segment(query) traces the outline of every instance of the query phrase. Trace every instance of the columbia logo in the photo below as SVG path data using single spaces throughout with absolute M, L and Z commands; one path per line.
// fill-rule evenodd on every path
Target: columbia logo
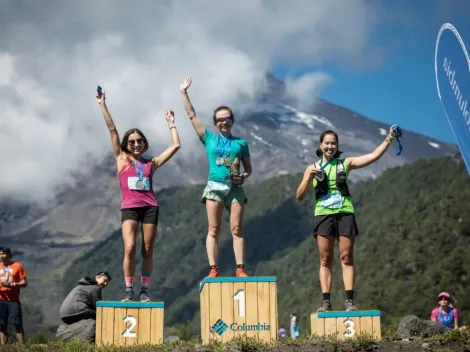
M 216 332 L 217 334 L 221 335 L 227 330 L 228 326 L 226 323 L 225 323 L 220 319 L 219 318 L 213 326 L 212 325 L 212 330 Z

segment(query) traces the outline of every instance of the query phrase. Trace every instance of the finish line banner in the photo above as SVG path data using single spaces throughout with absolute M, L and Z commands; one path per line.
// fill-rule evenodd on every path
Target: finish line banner
M 440 29 L 437 38 L 435 53 L 435 70 L 438 95 L 447 116 L 448 120 L 458 144 L 468 172 L 470 176 L 470 61 L 469 56 L 463 41 L 456 28 L 451 23 L 445 23 Z

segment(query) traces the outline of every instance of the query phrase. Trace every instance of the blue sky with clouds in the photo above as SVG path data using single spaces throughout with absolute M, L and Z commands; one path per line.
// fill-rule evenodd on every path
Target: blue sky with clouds
M 288 71 L 290 75 L 299 76 L 311 70 L 321 69 L 330 75 L 335 80 L 321 91 L 321 97 L 336 104 L 352 109 L 370 118 L 392 124 L 397 123 L 403 127 L 448 142 L 456 142 L 437 94 L 434 69 L 434 57 L 437 34 L 442 24 L 448 21 L 455 26 L 465 42 L 468 52 L 470 48 L 470 1 L 443 1 L 421 0 L 405 2 L 399 0 L 393 3 L 382 2 L 385 11 L 390 11 L 384 17 L 390 20 L 375 35 L 373 40 L 385 46 L 379 66 L 375 64 L 370 68 L 360 68 L 348 67 L 329 61 L 321 65 L 299 67 L 295 69 L 280 64 L 272 73 L 279 78 L 283 78 Z

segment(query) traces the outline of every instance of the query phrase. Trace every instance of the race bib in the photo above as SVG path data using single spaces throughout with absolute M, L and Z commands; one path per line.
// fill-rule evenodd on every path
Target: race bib
M 223 193 L 225 195 L 227 195 L 230 191 L 231 187 L 231 183 L 229 182 L 224 182 L 208 181 L 208 183 L 207 185 L 211 191 L 215 191 Z
M 340 193 L 329 193 L 321 199 L 321 204 L 322 208 L 333 209 L 340 209 L 342 206 L 342 197 Z
M 150 191 L 150 183 L 149 179 L 150 178 L 144 177 L 140 182 L 138 177 L 129 177 L 128 180 L 128 187 L 130 190 L 143 191 Z

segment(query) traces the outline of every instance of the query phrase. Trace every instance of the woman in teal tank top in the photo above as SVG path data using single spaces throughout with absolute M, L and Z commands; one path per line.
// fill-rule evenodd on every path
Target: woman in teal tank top
M 203 192 L 202 201 L 206 206 L 208 221 L 208 231 L 206 239 L 206 248 L 210 269 L 208 277 L 216 277 L 220 274 L 217 265 L 218 259 L 219 237 L 222 220 L 222 215 L 225 207 L 229 211 L 230 221 L 236 265 L 235 277 L 248 277 L 244 265 L 244 258 L 245 246 L 243 230 L 243 220 L 244 206 L 247 201 L 244 191 L 242 187 L 244 180 L 250 176 L 252 172 L 249 149 L 246 141 L 231 135 L 231 128 L 234 122 L 234 117 L 230 108 L 222 106 L 214 110 L 213 121 L 219 132 L 215 135 L 201 123 L 188 97 L 187 90 L 191 84 L 191 77 L 187 77 L 180 86 L 184 105 L 194 129 L 205 147 L 208 159 L 209 167 L 208 183 Z M 240 165 L 243 165 L 244 172 L 240 173 Z
M 341 153 L 338 149 L 339 140 L 337 134 L 330 130 L 323 132 L 320 138 L 320 147 L 317 151 L 317 155 L 320 159 L 317 163 L 307 166 L 303 178 L 297 190 L 296 198 L 300 200 L 304 199 L 312 185 L 315 190 L 315 205 L 314 232 L 320 255 L 320 266 L 319 275 L 323 296 L 323 300 L 318 312 L 332 310 L 330 295 L 335 240 L 338 239 L 344 286 L 346 294 L 345 311 L 353 311 L 357 309 L 354 303 L 354 292 L 355 272 L 353 260 L 353 255 L 355 238 L 359 233 L 355 218 L 354 209 L 348 187 L 348 176 L 351 171 L 365 167 L 376 161 L 382 157 L 394 139 L 394 126 L 390 127 L 389 133 L 385 139 L 372 153 L 357 157 L 348 157 L 340 160 Z

